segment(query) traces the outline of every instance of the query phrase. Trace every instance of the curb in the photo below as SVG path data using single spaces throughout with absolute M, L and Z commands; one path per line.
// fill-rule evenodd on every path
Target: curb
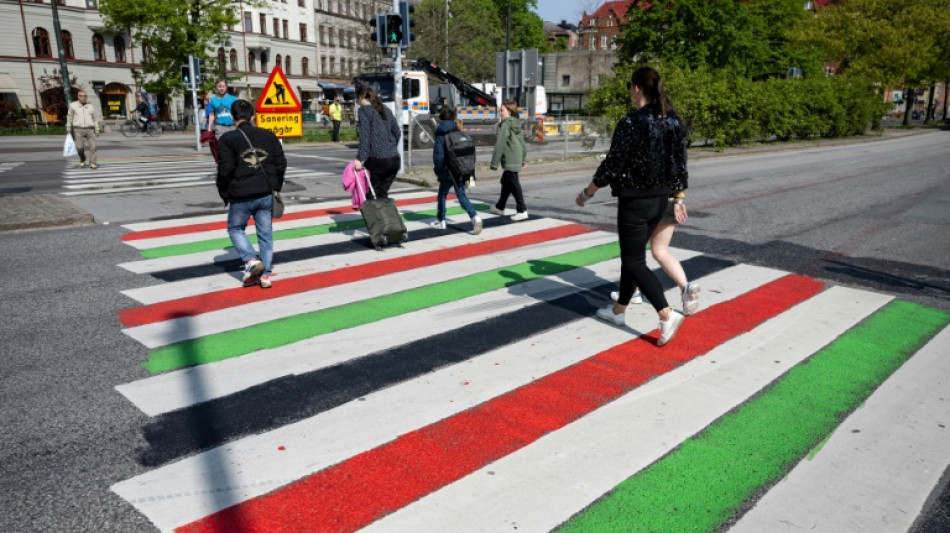
M 3 216 L 0 220 L 0 233 L 6 233 L 27 230 L 83 226 L 96 224 L 93 215 L 55 194 L 25 194 L 13 196 L 0 196 L 0 212 Z

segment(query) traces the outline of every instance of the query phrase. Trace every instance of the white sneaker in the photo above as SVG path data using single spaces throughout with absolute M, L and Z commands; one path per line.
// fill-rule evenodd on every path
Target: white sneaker
M 632 304 L 642 304 L 643 300 L 641 292 L 638 290 L 636 290 L 633 295 L 629 303 Z M 619 292 L 613 291 L 610 295 L 612 300 L 617 301 L 619 300 Z
M 493 204 L 490 208 L 491 213 L 495 214 L 496 215 L 503 216 L 504 214 L 504 209 L 499 209 L 494 205 Z
M 247 286 L 256 284 L 264 270 L 264 265 L 259 259 L 251 259 L 246 263 L 243 278 L 243 283 Z
M 683 322 L 685 318 L 680 312 L 671 309 L 670 318 L 665 321 L 660 321 L 659 326 L 660 332 L 660 336 L 657 342 L 657 346 L 662 346 L 668 343 L 672 339 Z
M 617 326 L 625 326 L 625 313 L 615 314 L 613 311 L 614 304 L 612 303 L 605 307 L 597 310 L 596 315 L 599 318 L 609 323 L 612 323 Z
M 524 212 L 519 212 L 511 216 L 511 220 L 514 221 L 522 221 L 528 219 L 528 215 L 527 211 L 522 211 Z
M 444 220 L 437 220 L 430 223 L 430 227 L 437 229 L 440 229 L 445 230 L 447 226 L 446 225 L 446 221 Z
M 700 287 L 699 283 L 688 283 L 682 292 L 683 315 L 688 316 L 695 314 L 698 311 Z
M 478 235 L 482 232 L 483 226 L 483 221 L 476 215 L 472 220 L 473 228 L 471 232 L 472 235 Z

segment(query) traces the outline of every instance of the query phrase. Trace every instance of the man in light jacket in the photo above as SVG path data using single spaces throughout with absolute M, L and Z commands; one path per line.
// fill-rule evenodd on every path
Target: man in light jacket
M 78 101 L 71 102 L 68 109 L 66 125 L 67 133 L 72 134 L 76 144 L 81 168 L 86 167 L 86 149 L 89 149 L 90 169 L 98 169 L 96 141 L 99 135 L 100 130 L 101 114 L 95 106 L 87 102 L 87 94 L 82 90 L 78 94 Z

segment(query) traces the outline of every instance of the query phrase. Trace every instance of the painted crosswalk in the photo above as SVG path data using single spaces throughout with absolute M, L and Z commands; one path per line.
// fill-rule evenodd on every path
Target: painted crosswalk
M 200 186 L 215 186 L 216 166 L 211 158 L 156 158 L 125 161 L 100 161 L 100 168 L 95 170 L 73 166 L 63 171 L 63 189 L 60 194 L 66 196 L 90 195 Z M 298 167 L 288 167 L 284 178 L 302 180 L 332 176 L 331 172 L 320 172 Z
M 220 216 L 130 224 L 123 239 L 143 257 L 118 267 L 154 280 L 124 292 L 131 305 L 118 316 L 126 334 L 141 344 L 146 377 L 115 389 L 150 418 L 143 431 L 142 473 L 111 488 L 161 530 L 178 532 L 429 531 L 792 531 L 800 520 L 816 531 L 906 531 L 950 460 L 950 439 L 942 438 L 947 408 L 911 384 L 946 384 L 950 313 L 765 267 L 737 264 L 689 250 L 674 250 L 692 279 L 703 285 L 700 311 L 688 319 L 671 345 L 656 347 L 656 315 L 647 304 L 628 308 L 626 327 L 618 328 L 592 318 L 620 277 L 616 235 L 561 220 L 535 217 L 516 223 L 480 208 L 486 229 L 478 237 L 468 234 L 468 217 L 450 203 L 448 231 L 429 227 L 437 198 L 425 192 L 396 196 L 411 237 L 403 248 L 374 251 L 359 216 L 344 202 L 294 206 L 276 223 L 273 289 L 239 287 L 239 260 L 230 249 Z M 667 299 L 679 302 L 678 288 L 667 282 Z M 855 494 L 883 494 L 865 506 Z

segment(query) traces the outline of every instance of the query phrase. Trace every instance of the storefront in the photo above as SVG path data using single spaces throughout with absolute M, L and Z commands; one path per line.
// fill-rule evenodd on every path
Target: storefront
M 99 94 L 102 116 L 106 119 L 128 118 L 128 95 L 130 91 L 126 85 L 119 83 L 110 83 L 104 87 Z

